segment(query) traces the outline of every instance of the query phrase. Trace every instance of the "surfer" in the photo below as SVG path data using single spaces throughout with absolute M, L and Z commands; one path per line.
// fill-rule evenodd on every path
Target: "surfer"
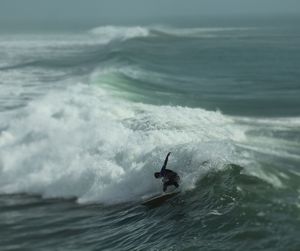
M 167 155 L 163 165 L 160 172 L 155 172 L 154 174 L 155 178 L 163 178 L 162 183 L 163 181 L 163 189 L 164 193 L 166 191 L 168 186 L 172 186 L 173 184 L 177 189 L 179 186 L 178 181 L 179 183 L 180 178 L 177 173 L 169 169 L 166 169 L 167 164 L 169 156 L 171 153 L 170 151 Z

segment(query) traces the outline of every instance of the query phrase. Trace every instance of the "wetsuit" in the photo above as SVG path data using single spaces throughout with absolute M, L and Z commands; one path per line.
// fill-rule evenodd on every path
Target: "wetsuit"
M 169 169 L 166 169 L 167 164 L 170 153 L 167 154 L 169 155 L 167 155 L 163 165 L 159 174 L 161 174 L 156 178 L 162 177 L 163 179 L 163 191 L 165 192 L 168 186 L 174 185 L 177 189 L 179 186 L 178 181 L 179 183 L 180 178 L 177 173 Z

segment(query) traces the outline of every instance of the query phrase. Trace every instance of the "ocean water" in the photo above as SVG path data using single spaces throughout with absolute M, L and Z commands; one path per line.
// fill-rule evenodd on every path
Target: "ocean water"
M 300 250 L 300 29 L 293 20 L 282 24 L 237 23 L 212 25 L 197 23 L 118 26 L 108 25 L 74 31 L 68 30 L 0 33 L 0 250 Z M 175 170 L 181 177 L 180 194 L 159 207 L 150 209 L 140 204 L 146 198 L 162 191 L 161 181 L 154 179 L 153 173 L 160 168 L 168 151 L 172 151 L 167 168 Z

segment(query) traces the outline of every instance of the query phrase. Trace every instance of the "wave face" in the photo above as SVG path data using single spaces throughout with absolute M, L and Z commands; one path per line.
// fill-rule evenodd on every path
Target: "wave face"
M 13 249 L 15 242 L 28 249 L 55 248 L 76 249 L 86 242 L 84 249 L 127 249 L 179 250 L 190 249 L 219 250 L 260 249 L 281 250 L 285 247 L 296 250 L 299 243 L 298 238 L 300 138 L 299 85 L 299 37 L 296 29 L 249 27 L 187 27 L 157 26 L 124 27 L 102 26 L 79 33 L 0 35 L 0 84 L 0 219 L 9 231 L 0 229 L 0 234 L 6 241 L 0 247 Z M 153 173 L 161 169 L 166 153 L 172 151 L 168 166 L 181 176 L 181 194 L 171 202 L 153 210 L 147 210 L 139 204 L 145 198 L 162 191 L 161 181 L 154 179 Z M 26 240 L 14 225 L 28 230 Z M 6 212 L 12 212 L 20 216 L 13 219 Z M 37 243 L 35 238 L 44 239 L 46 242 Z M 78 234 L 78 239 L 74 241 L 74 234 Z M 62 240 L 61 232 L 67 233 Z M 99 228 L 104 229 L 99 237 Z

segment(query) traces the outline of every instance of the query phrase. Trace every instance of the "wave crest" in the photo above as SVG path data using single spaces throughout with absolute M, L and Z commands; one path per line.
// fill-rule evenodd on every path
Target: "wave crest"
M 148 37 L 150 33 L 148 28 L 137 26 L 132 27 L 114 26 L 101 26 L 91 29 L 90 32 L 92 34 L 101 37 L 102 41 L 107 43 L 114 40 L 123 40 L 121 41 L 138 37 Z

